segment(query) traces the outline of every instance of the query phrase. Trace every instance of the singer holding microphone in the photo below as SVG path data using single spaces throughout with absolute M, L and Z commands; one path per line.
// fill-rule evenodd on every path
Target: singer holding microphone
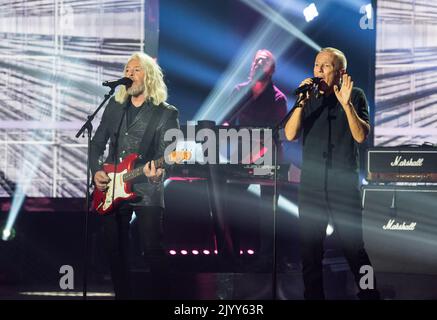
M 369 270 L 371 263 L 364 247 L 362 232 L 362 218 L 358 171 L 359 167 L 358 145 L 364 142 L 370 130 L 367 100 L 363 91 L 353 86 L 352 78 L 346 73 L 347 61 L 343 52 L 334 48 L 323 48 L 316 56 L 314 67 L 314 78 L 306 78 L 295 92 L 300 95 L 294 110 L 285 127 L 285 134 L 288 140 L 293 140 L 302 135 L 303 158 L 299 194 L 299 216 L 302 268 L 305 291 L 304 299 L 325 299 L 323 284 L 323 244 L 328 223 L 331 224 L 352 272 L 359 291 L 358 299 L 380 299 L 373 274 L 365 274 L 363 270 Z
M 109 154 L 104 163 L 111 163 L 115 165 L 127 156 L 133 153 L 139 154 L 144 161 L 148 161 L 143 169 L 144 175 L 133 182 L 133 190 L 138 196 L 135 201 L 123 203 L 116 209 L 102 217 L 104 233 L 105 250 L 109 258 L 110 270 L 116 299 L 131 299 L 129 256 L 129 228 L 133 210 L 137 218 L 139 236 L 146 261 L 152 272 L 163 270 L 161 263 L 165 253 L 162 242 L 162 220 L 164 205 L 164 191 L 163 182 L 166 171 L 162 168 L 156 168 L 152 160 L 162 157 L 165 149 L 170 142 L 164 142 L 164 134 L 168 129 L 179 128 L 178 111 L 175 107 L 166 103 L 167 97 L 167 88 L 164 82 L 162 70 L 153 58 L 141 52 L 135 52 L 128 60 L 124 70 L 124 78 L 114 81 L 107 81 L 102 84 L 113 88 L 120 85 L 115 97 L 111 99 L 105 109 L 101 121 L 91 142 L 90 164 L 95 187 L 102 191 L 106 190 L 110 181 L 99 160 L 103 154 L 109 139 Z

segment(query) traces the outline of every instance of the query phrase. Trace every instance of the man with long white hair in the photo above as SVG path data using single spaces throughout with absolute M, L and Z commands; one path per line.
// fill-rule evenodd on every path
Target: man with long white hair
M 147 162 L 143 169 L 144 175 L 134 180 L 133 189 L 137 196 L 134 201 L 124 202 L 118 206 L 108 214 L 103 216 L 105 248 L 109 256 L 111 273 L 116 299 L 126 299 L 131 297 L 130 286 L 129 259 L 129 227 L 133 210 L 138 220 L 139 233 L 147 262 L 154 268 L 159 268 L 159 263 L 164 255 L 162 240 L 162 220 L 164 205 L 164 191 L 163 182 L 165 174 L 165 168 L 156 168 L 154 160 L 164 156 L 164 150 L 170 142 L 164 142 L 164 135 L 167 130 L 174 128 L 179 128 L 178 112 L 175 107 L 166 103 L 167 97 L 167 88 L 164 82 L 162 70 L 153 58 L 141 52 L 136 52 L 129 58 L 124 70 L 124 76 L 132 80 L 131 87 L 121 86 L 114 97 L 109 102 L 104 112 L 99 126 L 91 142 L 91 169 L 95 186 L 99 191 L 106 191 L 111 180 L 99 160 L 105 151 L 106 145 L 109 139 L 109 153 L 104 163 L 117 164 L 127 156 L 133 153 L 139 154 L 141 159 Z

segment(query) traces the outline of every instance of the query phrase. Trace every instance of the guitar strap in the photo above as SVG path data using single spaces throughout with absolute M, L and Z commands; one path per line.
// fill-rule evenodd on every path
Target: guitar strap
M 161 108 L 165 107 L 165 102 L 158 106 L 154 106 L 150 101 L 149 103 L 149 107 L 152 108 L 150 117 L 149 124 L 146 129 L 140 144 L 139 154 L 142 156 L 143 160 L 150 161 L 145 157 L 148 157 L 152 143 L 153 138 L 154 138 L 157 125 L 161 122 L 162 117 L 168 118 L 171 113 L 169 112 L 162 112 Z M 165 123 L 166 119 L 162 122 Z

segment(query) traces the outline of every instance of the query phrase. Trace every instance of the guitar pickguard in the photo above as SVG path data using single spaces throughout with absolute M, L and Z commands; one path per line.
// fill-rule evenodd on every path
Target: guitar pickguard
M 124 199 L 130 196 L 130 193 L 126 193 L 125 189 L 124 184 L 122 181 L 123 175 L 125 173 L 127 173 L 127 169 L 117 173 L 108 173 L 108 175 L 111 180 L 112 181 L 108 184 L 108 188 L 105 193 L 106 195 L 105 200 L 103 206 L 103 210 L 108 210 L 109 207 L 118 199 Z

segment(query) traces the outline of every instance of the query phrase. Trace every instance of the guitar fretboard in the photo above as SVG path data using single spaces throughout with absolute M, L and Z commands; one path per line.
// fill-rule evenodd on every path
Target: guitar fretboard
M 128 172 L 123 175 L 123 182 L 127 182 L 143 175 L 144 175 L 143 170 L 145 165 L 143 165 Z M 157 169 L 162 167 L 164 163 L 164 157 L 163 157 L 156 160 L 153 160 L 155 164 L 155 168 Z

